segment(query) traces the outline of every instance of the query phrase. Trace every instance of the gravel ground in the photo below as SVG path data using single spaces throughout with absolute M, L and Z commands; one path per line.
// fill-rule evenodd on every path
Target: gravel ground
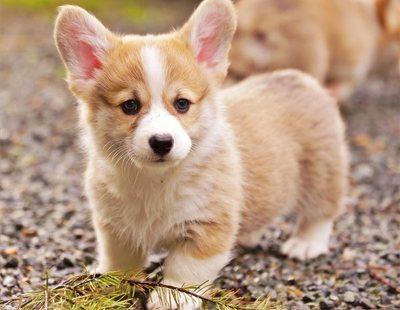
M 51 21 L 28 15 L 12 16 L 3 12 L 0 16 L 0 40 L 0 286 L 0 301 L 43 284 L 46 270 L 49 274 L 49 283 L 54 284 L 67 277 L 83 270 L 83 266 L 92 264 L 95 259 L 95 237 L 90 223 L 87 203 L 82 193 L 81 176 L 84 168 L 76 137 L 76 116 L 74 101 L 62 79 L 64 73 L 52 42 Z M 253 251 L 238 249 L 236 258 L 224 270 L 218 282 L 223 288 L 240 288 L 241 292 L 255 298 L 269 294 L 273 300 L 284 301 L 291 309 L 350 309 L 400 308 L 400 95 L 399 78 L 390 74 L 385 78 L 371 78 L 352 100 L 350 109 L 345 116 L 348 125 L 349 141 L 352 155 L 351 188 L 348 199 L 348 212 L 337 222 L 331 254 L 302 264 L 279 255 L 279 246 L 287 237 L 293 225 L 292 220 L 278 222 L 269 228 L 264 245 Z

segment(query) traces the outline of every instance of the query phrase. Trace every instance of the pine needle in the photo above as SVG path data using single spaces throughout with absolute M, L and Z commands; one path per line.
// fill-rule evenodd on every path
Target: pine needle
M 75 310 L 98 309 L 142 309 L 146 299 L 152 291 L 156 291 L 162 303 L 166 308 L 173 303 L 177 304 L 186 300 L 195 299 L 202 300 L 202 309 L 231 310 L 264 310 L 285 309 L 281 303 L 273 303 L 267 298 L 251 301 L 237 296 L 239 292 L 222 290 L 206 283 L 199 285 L 188 285 L 181 287 L 176 287 L 159 282 L 149 281 L 144 274 L 131 275 L 127 273 L 117 272 L 102 274 L 92 274 L 86 273 L 74 276 L 60 284 L 52 288 L 48 285 L 48 274 L 43 289 L 25 294 L 1 303 L 0 306 L 10 306 L 14 308 L 32 310 L 61 309 Z

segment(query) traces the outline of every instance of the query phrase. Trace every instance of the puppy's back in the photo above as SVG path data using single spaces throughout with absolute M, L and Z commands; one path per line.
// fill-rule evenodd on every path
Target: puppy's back
M 222 95 L 227 106 L 228 118 L 234 127 L 242 128 L 248 121 L 250 126 L 259 126 L 261 122 L 264 130 L 270 129 L 282 129 L 286 132 L 290 131 L 295 136 L 305 134 L 297 130 L 304 126 L 307 131 L 313 129 L 317 120 L 324 121 L 324 130 L 329 130 L 330 127 L 329 122 L 335 127 L 343 128 L 337 124 L 342 123 L 336 103 L 336 100 L 321 86 L 317 80 L 310 76 L 297 70 L 289 69 L 254 76 L 223 91 Z M 256 122 L 252 121 L 255 119 L 259 120 Z

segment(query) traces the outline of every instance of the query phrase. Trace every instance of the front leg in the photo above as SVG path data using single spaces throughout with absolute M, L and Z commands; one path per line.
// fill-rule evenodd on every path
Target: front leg
M 97 271 L 101 273 L 112 271 L 131 271 L 138 274 L 143 268 L 146 257 L 141 251 L 132 249 L 132 247 L 128 245 L 128 240 L 124 240 L 123 238 L 117 236 L 111 225 L 95 218 L 94 221 L 94 225 L 97 239 L 99 256 L 98 255 L 99 264 Z
M 176 246 L 170 253 L 165 262 L 164 275 L 164 279 L 163 283 L 179 287 L 186 285 L 198 285 L 208 281 L 210 285 L 217 277 L 221 269 L 229 262 L 236 232 L 236 225 L 228 226 L 224 226 L 219 223 L 207 223 L 193 223 L 188 230 L 190 237 Z M 161 302 L 157 292 L 155 290 L 151 295 L 148 304 L 148 309 L 170 309 L 191 310 L 198 309 L 201 305 L 201 301 L 182 293 L 178 293 L 178 302 L 173 298 L 164 300 L 167 304 Z

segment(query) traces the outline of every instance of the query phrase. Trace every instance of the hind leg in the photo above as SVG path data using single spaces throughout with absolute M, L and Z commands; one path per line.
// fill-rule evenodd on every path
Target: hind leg
M 298 220 L 297 226 L 293 234 L 283 245 L 281 249 L 282 253 L 285 254 L 291 258 L 296 258 L 300 260 L 304 260 L 314 258 L 327 253 L 329 248 L 329 240 L 332 230 L 334 218 L 314 219 L 307 219 L 301 216 Z
M 281 252 L 292 258 L 296 258 L 300 260 L 311 259 L 327 253 L 329 249 L 329 240 L 332 232 L 334 221 L 344 210 L 344 198 L 346 179 L 344 178 L 345 174 L 338 173 L 338 175 L 330 174 L 334 177 L 332 181 L 327 183 L 322 187 L 315 186 L 314 189 L 304 190 L 302 197 L 298 202 L 297 213 L 298 217 L 295 229 L 291 237 L 282 245 Z
M 261 244 L 262 237 L 267 233 L 266 225 L 259 228 L 246 233 L 242 232 L 239 234 L 237 242 L 239 245 L 245 248 L 251 248 L 249 249 L 255 248 Z
M 327 253 L 329 249 L 329 240 L 332 232 L 334 221 L 344 210 L 344 196 L 346 185 L 346 177 L 345 169 L 336 169 L 337 174 L 330 174 L 332 177 L 331 181 L 324 184 L 321 182 L 313 187 L 303 191 L 302 199 L 299 200 L 297 210 L 298 218 L 295 230 L 290 238 L 282 246 L 281 251 L 289 257 L 301 260 L 311 259 Z
M 326 157 L 324 164 L 323 157 L 314 157 L 314 161 L 309 166 L 305 166 L 303 172 L 304 177 L 303 184 L 295 210 L 298 216 L 297 225 L 291 237 L 283 245 L 281 249 L 283 253 L 292 258 L 296 258 L 302 260 L 314 258 L 328 252 L 330 236 L 332 232 L 334 220 L 344 211 L 345 203 L 345 196 L 347 185 L 347 164 L 346 149 L 338 143 L 332 143 L 332 147 L 336 147 L 340 150 L 335 155 L 334 150 L 327 153 L 333 155 L 327 159 L 333 161 L 326 163 Z

